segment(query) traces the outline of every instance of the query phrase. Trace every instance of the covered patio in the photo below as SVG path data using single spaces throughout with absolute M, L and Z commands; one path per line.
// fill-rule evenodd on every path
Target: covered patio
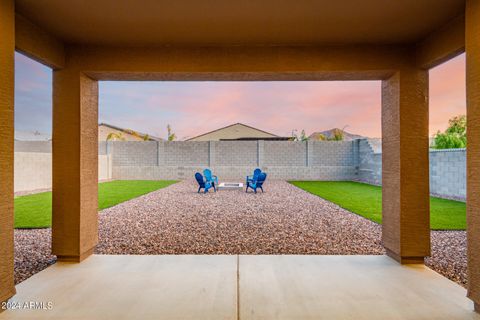
M 472 312 L 470 302 L 465 296 L 465 289 L 446 279 L 423 265 L 401 265 L 386 256 L 342 256 L 240 255 L 161 255 L 154 256 L 94 255 L 80 264 L 60 262 L 18 285 L 18 293 L 14 301 L 39 301 L 38 308 L 9 310 L 0 315 L 0 319 L 210 319 L 378 319 L 434 319 L 439 320 L 480 319 L 480 315 Z
M 83 318 L 132 316 L 137 306 L 144 318 L 199 318 L 286 318 L 295 317 L 358 318 L 447 319 L 479 318 L 473 311 L 480 309 L 480 0 L 435 0 L 386 2 L 381 0 L 322 2 L 245 2 L 225 1 L 221 3 L 188 1 L 169 3 L 162 1 L 102 1 L 88 5 L 81 1 L 58 1 L 0 0 L 0 300 L 54 301 L 53 311 L 7 310 L 0 318 L 33 317 Z M 382 243 L 388 256 L 366 257 L 189 256 L 181 257 L 92 256 L 98 242 L 97 190 L 98 186 L 98 80 L 231 80 L 244 81 L 285 80 L 382 80 L 383 216 Z M 60 262 L 19 285 L 14 287 L 14 246 L 13 235 L 14 55 L 15 49 L 53 69 L 53 205 L 52 252 Z M 429 210 L 428 70 L 466 51 L 468 137 L 467 186 L 468 292 L 422 266 L 431 251 Z M 378 272 L 363 274 L 364 267 Z M 142 292 L 134 298 L 125 292 Z

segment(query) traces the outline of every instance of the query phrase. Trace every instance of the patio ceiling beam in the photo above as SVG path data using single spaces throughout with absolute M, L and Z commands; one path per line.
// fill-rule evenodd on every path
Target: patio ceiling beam
M 398 69 L 405 64 L 405 60 L 412 55 L 412 48 L 407 46 L 398 46 L 358 45 L 352 46 L 296 47 L 268 46 L 246 47 L 239 46 L 217 47 L 170 47 L 148 48 L 130 48 L 79 46 L 67 46 L 67 56 L 78 64 L 80 69 L 93 78 L 100 80 L 379 80 L 388 78 Z
M 54 69 L 60 69 L 64 67 L 65 63 L 65 55 L 63 43 L 39 27 L 35 25 L 24 17 L 16 13 L 15 18 L 15 44 L 16 50 L 41 63 Z
M 468 284 L 468 297 L 474 301 L 476 311 L 480 313 L 480 1 L 476 0 L 467 0 L 466 13 L 466 77 L 467 99 L 467 125 L 468 129 L 467 134 L 468 145 L 467 156 L 467 240 Z
M 429 69 L 443 63 L 465 51 L 465 16 L 463 15 L 453 20 L 442 28 L 434 32 L 429 36 L 417 45 L 416 54 L 417 64 L 420 68 Z
M 15 41 L 14 18 L 14 5 L 13 0 L 0 0 L 0 302 L 6 301 L 15 294 L 14 279 L 14 235 L 13 231 L 14 225 L 14 49 Z

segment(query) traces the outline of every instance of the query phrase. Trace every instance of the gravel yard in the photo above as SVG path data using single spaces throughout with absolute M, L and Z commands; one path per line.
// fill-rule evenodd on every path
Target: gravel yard
M 331 203 L 282 181 L 270 181 L 265 184 L 265 193 L 252 194 L 241 191 L 222 191 L 206 194 L 196 194 L 197 187 L 193 182 L 184 181 L 99 212 L 99 243 L 96 249 L 96 254 L 336 254 L 340 255 L 359 254 L 384 254 L 381 244 L 381 226 L 345 210 Z M 50 255 L 50 229 L 34 229 L 30 230 L 15 230 L 15 280 L 17 284 L 55 262 L 55 257 Z M 466 237 L 464 231 L 432 231 L 432 257 L 426 260 L 428 266 L 462 285 L 466 284 Z

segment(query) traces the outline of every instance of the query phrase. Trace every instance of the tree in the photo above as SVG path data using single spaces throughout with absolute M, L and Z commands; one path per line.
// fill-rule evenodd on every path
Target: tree
M 449 126 L 443 133 L 439 131 L 434 135 L 434 140 L 431 147 L 435 149 L 443 149 L 462 148 L 466 148 L 467 144 L 467 140 L 466 135 L 467 132 L 466 121 L 467 120 L 466 115 L 460 115 L 449 119 Z
M 172 132 L 171 126 L 168 123 L 167 128 L 167 139 L 168 141 L 172 141 L 176 140 L 176 134 Z
M 332 132 L 333 135 L 329 137 L 323 134 L 317 134 L 314 138 L 318 141 L 343 141 L 344 139 L 344 131 L 340 129 L 333 129 Z
M 308 141 L 308 137 L 307 137 L 304 129 L 301 130 L 300 137 L 297 133 L 297 129 L 293 129 L 295 130 L 292 130 L 292 140 L 295 141 L 300 141 L 305 142 L 303 141 Z
M 108 134 L 106 140 L 109 141 L 125 141 L 125 138 L 124 138 L 122 133 L 118 133 L 112 132 Z
M 147 134 L 141 134 L 136 131 L 129 129 L 128 128 L 127 133 L 128 133 L 132 135 L 141 140 L 145 141 L 149 141 L 150 139 L 149 135 Z
M 333 133 L 333 137 L 327 140 L 334 141 L 343 141 L 344 139 L 344 131 L 340 129 L 334 129 Z

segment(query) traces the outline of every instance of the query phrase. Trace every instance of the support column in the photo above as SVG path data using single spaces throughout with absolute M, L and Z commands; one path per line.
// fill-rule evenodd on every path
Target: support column
M 0 302 L 6 301 L 15 294 L 14 279 L 14 189 L 14 52 L 15 48 L 14 5 L 14 0 L 0 0 Z
M 53 177 L 52 181 L 53 193 L 52 250 L 59 260 L 80 262 L 93 253 L 94 248 L 98 241 L 98 83 L 72 67 L 68 67 L 54 72 L 53 77 Z
M 466 78 L 467 100 L 467 208 L 467 250 L 468 272 L 468 297 L 474 301 L 475 311 L 480 312 L 480 1 L 476 0 L 467 0 L 466 11 Z
M 423 263 L 424 257 L 430 255 L 429 168 L 428 109 L 428 71 L 412 68 L 407 68 L 396 73 L 382 83 L 382 196 L 382 213 L 383 217 L 382 230 L 383 243 L 389 256 L 401 263 Z

